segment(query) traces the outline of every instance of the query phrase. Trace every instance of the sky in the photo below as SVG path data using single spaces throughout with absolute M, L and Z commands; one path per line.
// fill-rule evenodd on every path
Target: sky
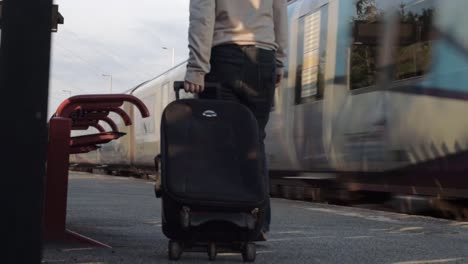
M 134 1 L 112 0 L 55 0 L 65 21 L 64 25 L 59 25 L 58 32 L 52 34 L 52 44 L 49 101 L 49 115 L 54 112 L 60 103 L 71 95 L 109 93 L 111 88 L 110 77 L 102 75 L 112 75 L 112 92 L 117 93 L 126 91 L 145 81 L 154 77 L 169 69 L 172 63 L 172 48 L 175 52 L 175 64 L 182 62 L 188 57 L 187 36 L 189 14 L 188 9 L 190 0 L 138 0 Z

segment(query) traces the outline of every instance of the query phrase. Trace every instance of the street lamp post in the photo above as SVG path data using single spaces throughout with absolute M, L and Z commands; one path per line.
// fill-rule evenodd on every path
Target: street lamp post
M 171 66 L 174 67 L 175 63 L 175 48 L 171 48 L 172 52 L 172 62 Z M 166 47 L 162 47 L 162 49 L 166 50 L 170 49 Z
M 102 76 L 106 77 L 110 77 L 110 94 L 112 94 L 112 75 L 110 74 L 102 74 Z

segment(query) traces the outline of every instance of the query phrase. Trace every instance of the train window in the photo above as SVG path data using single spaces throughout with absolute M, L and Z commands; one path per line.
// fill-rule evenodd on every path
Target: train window
M 431 63 L 432 41 L 432 25 L 435 0 L 402 0 L 398 1 L 378 0 L 356 0 L 355 9 L 355 14 L 352 19 L 353 27 L 353 40 L 351 48 L 350 61 L 350 81 L 351 89 L 355 89 L 372 86 L 376 84 L 376 73 L 378 49 L 379 40 L 382 36 L 384 31 L 383 24 L 385 13 L 397 11 L 399 13 L 400 19 L 395 61 L 395 80 L 401 80 L 423 75 L 428 71 Z
M 383 13 L 381 10 L 380 1 L 368 0 L 357 0 L 355 7 L 355 14 L 352 18 L 353 28 L 353 40 L 350 52 L 350 81 L 351 89 L 355 89 L 372 86 L 376 84 L 377 48 L 378 41 L 382 34 L 382 23 Z
M 434 0 L 413 1 L 403 1 L 400 5 L 400 30 L 399 45 L 397 49 L 395 76 L 395 80 L 401 80 L 419 76 L 426 74 L 429 70 L 431 62 L 432 46 L 434 6 Z
M 319 9 L 302 17 L 298 21 L 298 31 L 297 52 L 298 64 L 296 72 L 296 104 L 304 103 L 323 98 L 325 61 L 327 40 L 328 14 L 328 5 L 324 5 Z

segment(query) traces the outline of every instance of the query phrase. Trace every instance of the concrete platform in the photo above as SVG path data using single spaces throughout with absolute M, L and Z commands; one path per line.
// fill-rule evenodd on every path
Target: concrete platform
M 352 208 L 277 199 L 272 199 L 273 217 L 272 229 L 267 242 L 258 243 L 256 263 L 390 263 L 397 264 L 440 263 L 468 263 L 468 223 L 449 221 L 431 218 Z M 152 182 L 137 179 L 72 172 L 70 178 L 68 209 L 68 228 L 74 231 L 109 245 L 111 249 L 90 247 L 82 244 L 46 244 L 44 251 L 43 263 L 78 263 L 82 264 L 115 263 L 174 263 L 167 260 L 167 241 L 161 230 L 160 201 L 154 197 Z M 185 253 L 179 263 L 209 263 L 207 254 Z M 220 254 L 214 263 L 242 263 L 241 256 L 237 254 Z

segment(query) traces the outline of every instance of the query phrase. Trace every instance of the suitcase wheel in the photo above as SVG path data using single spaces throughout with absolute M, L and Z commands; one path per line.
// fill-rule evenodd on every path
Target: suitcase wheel
M 207 249 L 208 256 L 210 261 L 214 261 L 216 259 L 217 253 L 217 249 L 215 243 L 209 243 Z
M 179 260 L 183 252 L 181 243 L 180 243 L 176 241 L 170 240 L 168 246 L 168 250 L 169 260 Z
M 255 243 L 249 243 L 246 243 L 242 251 L 242 257 L 244 262 L 254 262 L 256 257 L 256 247 Z

